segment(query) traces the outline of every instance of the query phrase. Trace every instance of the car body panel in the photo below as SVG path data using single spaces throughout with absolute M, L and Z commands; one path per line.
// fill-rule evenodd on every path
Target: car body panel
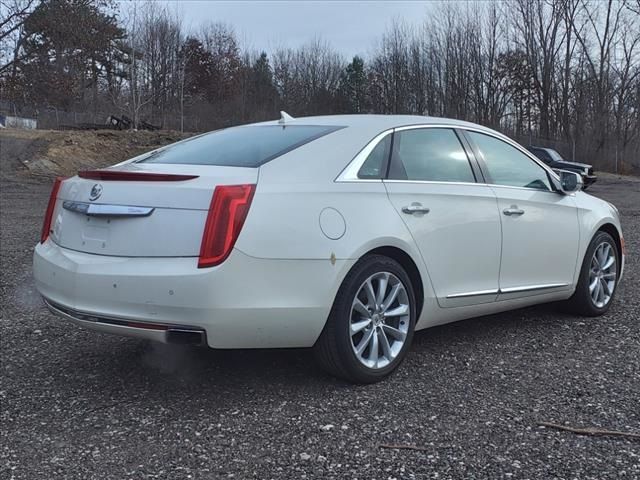
M 124 234 L 118 241 L 119 249 L 101 251 L 98 243 L 88 252 L 78 252 L 83 230 L 72 222 L 68 238 L 65 223 L 34 251 L 34 275 L 39 292 L 50 301 L 79 312 L 138 321 L 185 325 L 204 329 L 209 347 L 223 348 L 312 347 L 324 327 L 337 292 L 350 269 L 363 255 L 380 248 L 394 248 L 406 254 L 417 268 L 423 287 L 423 306 L 415 328 L 419 329 L 463 319 L 570 297 L 576 285 L 580 266 L 591 237 L 605 224 L 611 224 L 621 233 L 617 212 L 610 204 L 581 192 L 568 196 L 558 192 L 507 191 L 480 183 L 465 186 L 441 185 L 404 185 L 378 179 L 363 180 L 345 178 L 343 174 L 373 139 L 397 128 L 443 126 L 474 130 L 492 135 L 526 151 L 505 136 L 481 126 L 449 119 L 409 116 L 358 115 L 294 119 L 297 124 L 346 126 L 253 169 L 191 165 L 137 164 L 137 157 L 113 168 L 199 175 L 197 179 L 161 186 L 135 182 L 104 182 L 100 203 L 142 206 L 185 212 L 185 219 L 167 219 L 163 228 L 132 229 L 128 253 Z M 216 184 L 257 183 L 250 209 L 231 255 L 217 267 L 199 268 L 197 246 L 202 236 L 203 224 Z M 481 299 L 446 299 L 448 295 L 474 290 L 527 286 L 535 282 L 570 283 L 565 289 L 527 291 Z M 62 199 L 85 201 L 96 182 L 74 178 L 63 183 L 54 216 L 58 216 Z M 527 208 L 525 229 L 507 229 L 500 209 L 514 201 Z M 403 214 L 400 209 L 415 196 L 428 200 L 434 210 L 420 219 Z M 485 268 L 488 279 L 481 278 L 478 267 L 465 276 L 466 265 Z M 471 195 L 480 203 L 465 208 L 463 200 Z M 552 176 L 557 175 L 546 165 L 526 153 Z M 542 205 L 547 205 L 555 214 L 546 215 Z M 141 239 L 155 246 L 140 248 Z M 534 220 L 550 222 L 541 228 Z M 522 243 L 504 247 L 504 241 Z M 557 262 L 558 272 L 548 271 Z M 505 275 L 497 285 L 499 271 Z M 545 240 L 541 235 L 558 237 Z
M 222 184 L 256 184 L 258 177 L 258 169 L 206 166 L 142 164 L 128 164 L 118 168 L 117 171 L 127 171 L 174 174 L 180 172 L 197 175 L 197 178 L 184 181 L 153 182 L 135 181 L 90 180 L 76 176 L 64 181 L 61 186 L 52 221 L 53 228 L 52 239 L 66 249 L 101 255 L 143 257 L 176 257 L 195 256 L 199 254 L 204 225 L 215 186 Z M 69 203 L 85 207 L 138 209 L 147 208 L 148 214 L 139 215 L 88 215 L 70 208 Z M 91 191 L 95 186 L 99 187 L 99 196 L 94 198 Z
M 501 298 L 510 298 L 535 294 L 537 290 L 549 288 L 570 290 L 573 283 L 580 237 L 580 232 L 574 198 L 569 195 L 533 189 L 492 185 L 498 200 L 499 212 L 512 208 L 521 209 L 525 213 L 517 216 L 501 215 L 502 227 L 502 258 L 500 272 L 500 292 L 512 292 L 518 290 L 514 293 L 501 293 Z
M 581 230 L 581 239 L 577 254 L 579 259 L 583 259 L 591 240 L 598 230 L 607 225 L 613 225 L 617 231 L 619 237 L 623 237 L 623 234 L 617 209 L 609 203 L 585 192 L 577 192 L 574 197 L 577 208 L 577 213 Z M 621 280 L 624 272 L 625 256 L 621 254 L 621 263 L 618 274 L 619 281 Z M 577 283 L 579 272 L 579 268 L 575 271 L 574 283 Z
M 494 301 L 498 291 L 501 248 L 500 220 L 496 206 L 496 196 L 489 186 L 478 184 L 464 184 L 386 180 L 385 183 L 391 202 L 411 233 L 429 270 L 439 304 L 444 307 L 469 305 Z M 413 204 L 419 204 L 429 209 L 428 213 L 405 214 L 402 209 Z M 456 258 L 457 265 L 451 265 L 451 258 Z
M 197 258 L 137 258 L 94 255 L 63 249 L 49 239 L 43 244 L 38 244 L 34 258 L 34 273 L 37 288 L 46 299 L 77 311 L 132 321 L 187 325 L 205 329 L 209 346 L 214 348 L 307 347 L 313 344 L 323 328 L 339 284 L 355 261 L 351 260 L 277 260 L 255 259 L 235 250 L 221 266 L 205 269 L 197 269 Z

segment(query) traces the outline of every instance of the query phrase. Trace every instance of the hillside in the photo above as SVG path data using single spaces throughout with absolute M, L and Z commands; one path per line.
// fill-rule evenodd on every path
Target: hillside
M 189 137 L 194 134 L 171 131 L 152 132 L 148 131 L 67 131 L 2 129 L 0 133 L 0 172 L 2 176 L 13 175 L 25 175 L 35 177 L 67 176 L 75 174 L 79 169 L 105 167 L 173 142 Z

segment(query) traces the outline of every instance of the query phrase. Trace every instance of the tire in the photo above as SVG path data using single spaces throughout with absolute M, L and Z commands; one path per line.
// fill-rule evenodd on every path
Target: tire
M 614 299 L 617 287 L 620 264 L 620 253 L 614 239 L 606 232 L 600 231 L 592 238 L 583 260 L 576 290 L 571 298 L 564 303 L 565 310 L 583 316 L 594 317 L 602 315 L 608 311 Z M 607 259 L 613 258 L 613 264 L 608 269 L 603 269 L 598 256 L 594 257 L 595 252 L 603 246 L 607 253 Z M 599 294 L 594 296 L 596 288 L 603 296 L 601 298 Z M 594 276 L 592 268 L 593 261 L 594 271 L 600 272 Z M 598 282 L 597 286 L 594 281 Z
M 396 369 L 403 360 L 411 344 L 416 320 L 416 302 L 413 286 L 407 273 L 397 261 L 381 255 L 368 255 L 359 260 L 346 276 L 337 294 L 326 324 L 314 347 L 314 354 L 320 366 L 329 373 L 354 383 L 366 384 L 380 381 Z M 379 302 L 381 286 L 384 292 L 383 299 L 389 301 L 385 308 L 385 301 Z M 360 346 L 361 353 L 356 352 Z M 368 289 L 367 282 L 372 288 Z

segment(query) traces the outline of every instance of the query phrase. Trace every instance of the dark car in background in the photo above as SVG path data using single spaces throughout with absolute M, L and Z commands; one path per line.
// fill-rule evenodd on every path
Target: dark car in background
M 582 176 L 583 182 L 583 189 L 586 189 L 595 182 L 597 178 L 591 165 L 564 160 L 560 154 L 554 149 L 536 146 L 529 146 L 526 148 L 537 157 L 553 169 L 567 170 L 578 173 Z

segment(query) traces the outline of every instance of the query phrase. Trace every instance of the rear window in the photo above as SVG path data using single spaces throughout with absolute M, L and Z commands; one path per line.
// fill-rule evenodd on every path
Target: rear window
M 193 164 L 219 166 L 248 167 L 258 167 L 277 157 L 303 145 L 344 127 L 334 126 L 291 125 L 287 126 L 273 125 L 265 126 L 246 126 L 229 128 L 198 136 L 154 152 L 139 161 L 145 163 L 180 164 Z

